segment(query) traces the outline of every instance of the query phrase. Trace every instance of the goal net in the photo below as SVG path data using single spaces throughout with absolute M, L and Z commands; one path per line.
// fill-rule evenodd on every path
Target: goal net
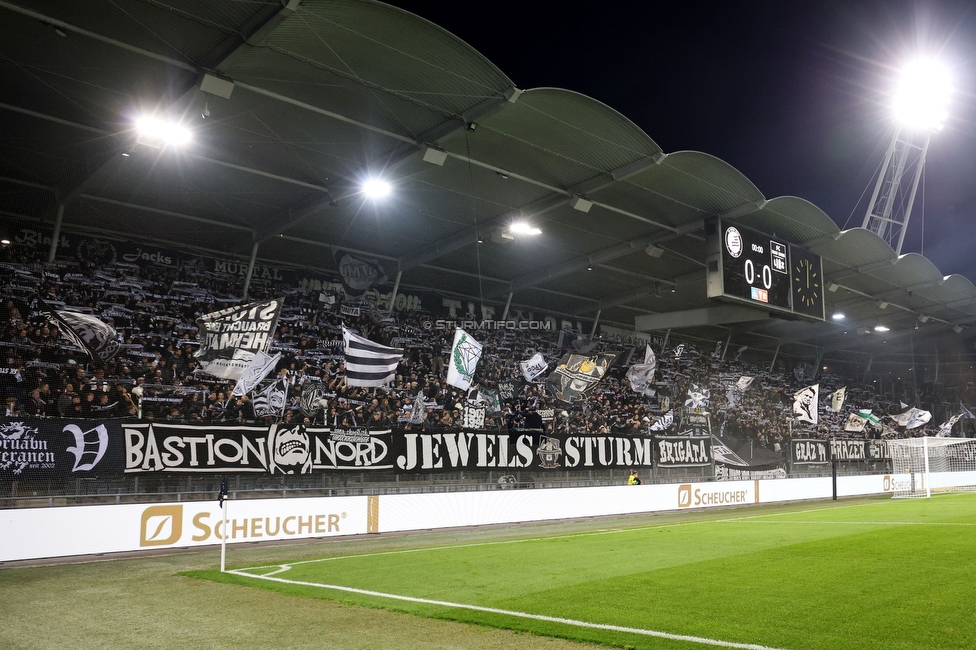
M 925 437 L 907 439 L 889 440 L 888 445 L 892 462 L 891 488 L 895 497 L 930 497 L 933 492 L 960 491 L 976 491 L 976 439 L 935 437 Z

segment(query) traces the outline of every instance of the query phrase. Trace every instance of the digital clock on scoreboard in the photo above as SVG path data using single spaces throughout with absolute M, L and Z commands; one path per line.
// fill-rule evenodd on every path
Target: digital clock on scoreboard
M 823 282 L 820 256 L 791 245 L 785 241 L 717 218 L 706 219 L 706 258 L 708 297 L 727 299 L 823 321 Z

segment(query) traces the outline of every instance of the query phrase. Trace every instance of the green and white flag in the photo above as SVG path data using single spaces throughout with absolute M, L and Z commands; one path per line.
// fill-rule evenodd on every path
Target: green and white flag
M 859 409 L 857 413 L 861 418 L 874 424 L 879 424 L 880 421 L 878 417 L 873 415 L 871 409 Z
M 455 335 L 450 358 L 447 379 L 447 383 L 466 391 L 470 389 L 478 362 L 481 358 L 483 345 L 461 329 L 457 329 Z

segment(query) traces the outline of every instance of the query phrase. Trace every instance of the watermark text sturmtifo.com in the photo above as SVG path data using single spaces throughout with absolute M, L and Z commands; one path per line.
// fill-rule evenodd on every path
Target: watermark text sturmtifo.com
M 422 321 L 422 327 L 426 330 L 452 330 L 456 329 L 473 330 L 556 330 L 554 321 L 534 320 L 435 320 L 433 321 Z

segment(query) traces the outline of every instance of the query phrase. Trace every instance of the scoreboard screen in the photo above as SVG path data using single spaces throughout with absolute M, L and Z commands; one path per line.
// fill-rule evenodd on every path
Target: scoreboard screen
M 706 220 L 706 262 L 708 297 L 725 299 L 818 320 L 824 320 L 824 305 L 822 268 L 820 256 L 781 240 L 738 225 L 713 218 Z

